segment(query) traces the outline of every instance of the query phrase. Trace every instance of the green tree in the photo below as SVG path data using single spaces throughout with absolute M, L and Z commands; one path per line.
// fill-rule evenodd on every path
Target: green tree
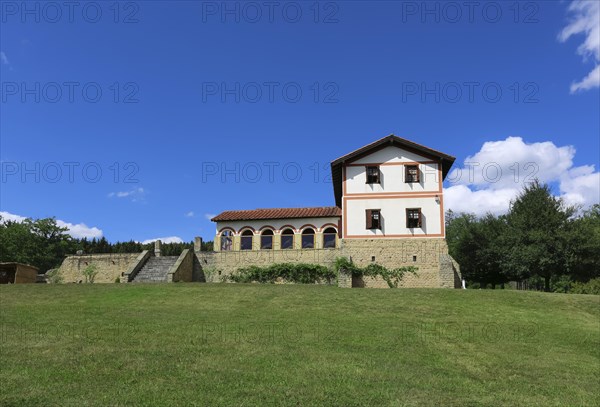
M 43 274 L 50 269 L 60 266 L 65 256 L 75 250 L 76 242 L 66 233 L 67 229 L 58 226 L 55 218 L 37 219 L 39 220 L 26 219 L 22 222 L 4 221 L 0 218 L 0 261 L 9 261 L 30 264 L 39 268 Z
M 586 282 L 591 279 L 600 277 L 600 204 L 596 204 L 582 213 L 582 215 L 574 219 L 571 223 L 569 233 L 569 254 L 567 258 L 568 268 L 574 280 Z
M 446 218 L 446 238 L 451 256 L 457 260 L 461 267 L 461 272 L 464 278 L 470 283 L 477 282 L 482 288 L 489 285 L 493 288 L 508 281 L 508 275 L 501 261 L 504 251 L 506 227 L 506 217 L 496 217 L 490 213 L 478 219 L 474 214 L 456 214 L 450 211 Z
M 569 256 L 569 232 L 571 231 L 570 218 L 574 215 L 576 208 L 565 205 L 561 199 L 553 196 L 548 185 L 542 184 L 537 180 L 526 187 L 511 204 L 507 217 L 506 250 L 506 254 L 503 261 L 504 267 L 510 270 L 513 277 L 517 279 L 523 279 L 533 276 L 538 276 L 544 280 L 545 291 L 550 291 L 550 284 L 551 278 L 567 272 L 569 264 L 567 260 Z

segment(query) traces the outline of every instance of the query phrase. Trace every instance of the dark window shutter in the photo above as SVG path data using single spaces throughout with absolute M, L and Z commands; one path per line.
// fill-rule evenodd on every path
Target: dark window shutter
M 419 183 L 420 181 L 420 170 L 419 166 L 415 166 L 416 168 L 415 182 Z
M 421 228 L 422 226 L 422 216 L 421 209 L 419 209 L 418 212 L 418 227 Z
M 377 167 L 377 183 L 381 184 L 381 168 L 379 167 Z
M 366 211 L 366 229 L 372 229 L 372 210 L 368 209 Z

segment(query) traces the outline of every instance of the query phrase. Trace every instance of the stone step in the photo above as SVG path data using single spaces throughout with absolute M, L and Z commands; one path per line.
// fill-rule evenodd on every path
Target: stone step
M 142 268 L 138 273 L 133 280 L 133 282 L 157 283 L 166 282 L 167 280 L 167 274 L 170 269 L 177 260 L 179 256 L 166 256 L 164 257 L 150 257 Z

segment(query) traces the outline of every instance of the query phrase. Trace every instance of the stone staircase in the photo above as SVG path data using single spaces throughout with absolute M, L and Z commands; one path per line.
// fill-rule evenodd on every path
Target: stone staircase
M 163 257 L 150 257 L 134 278 L 132 282 L 154 283 L 167 282 L 167 273 L 177 260 L 179 256 L 165 256 Z

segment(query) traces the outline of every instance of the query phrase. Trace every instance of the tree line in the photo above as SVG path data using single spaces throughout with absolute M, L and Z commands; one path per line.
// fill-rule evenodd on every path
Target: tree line
M 20 222 L 4 220 L 0 216 L 0 262 L 18 262 L 32 265 L 38 268 L 42 274 L 51 269 L 59 267 L 66 256 L 75 254 L 80 251 L 86 254 L 117 253 L 133 253 L 154 249 L 154 242 L 145 244 L 133 241 L 111 243 L 104 237 L 98 239 L 74 238 L 67 233 L 68 229 L 58 225 L 55 218 L 35 219 L 26 219 Z M 193 241 L 180 243 L 163 243 L 161 247 L 161 254 L 165 256 L 179 256 L 184 249 L 193 249 Z M 212 251 L 212 241 L 202 243 L 202 251 Z
M 471 288 L 491 288 L 502 287 L 510 281 L 521 282 L 523 286 L 535 289 L 566 292 L 576 285 L 591 282 L 597 288 L 600 284 L 600 205 L 596 204 L 586 211 L 582 211 L 577 207 L 568 205 L 560 198 L 553 196 L 548 185 L 535 181 L 525 187 L 511 204 L 508 213 L 498 216 L 490 214 L 480 217 L 466 213 L 454 213 L 450 210 L 446 215 L 446 236 L 450 254 L 460 263 L 462 276 Z

